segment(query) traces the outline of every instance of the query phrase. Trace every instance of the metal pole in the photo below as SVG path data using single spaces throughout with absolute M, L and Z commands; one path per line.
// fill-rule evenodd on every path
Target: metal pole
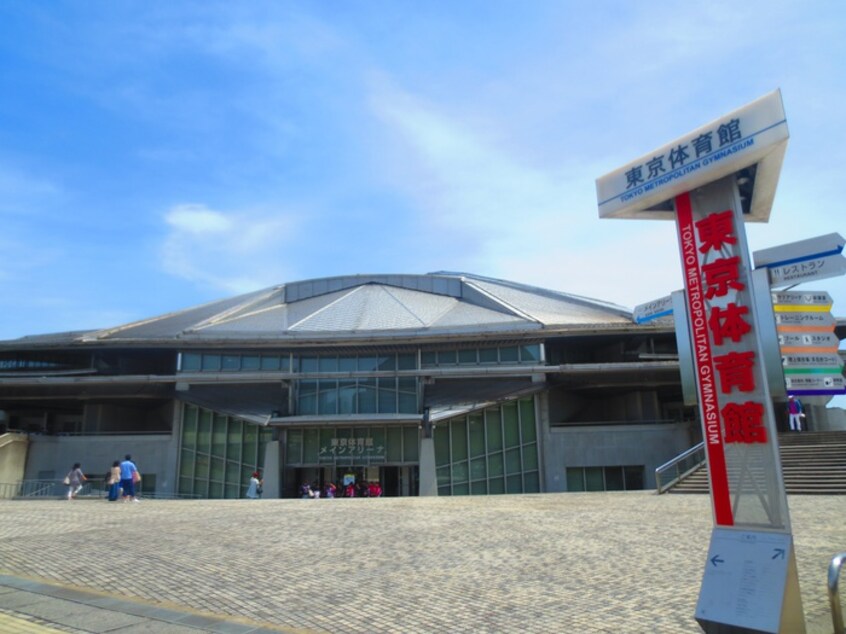
M 846 634 L 844 630 L 844 625 L 838 587 L 840 570 L 846 558 L 846 553 L 840 553 L 832 558 L 828 571 L 828 591 L 834 630 L 834 634 Z

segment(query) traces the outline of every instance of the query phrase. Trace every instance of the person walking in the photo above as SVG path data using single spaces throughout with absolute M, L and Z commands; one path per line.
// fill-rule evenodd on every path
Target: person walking
M 132 460 L 131 455 L 127 454 L 122 462 L 119 463 L 120 477 L 120 486 L 123 490 L 122 500 L 127 503 L 130 499 L 134 502 L 139 502 L 135 493 L 135 485 L 136 481 L 140 480 L 140 474 L 136 466 Z
M 119 495 L 121 475 L 120 465 L 120 461 L 114 461 L 107 481 L 108 487 L 108 501 L 117 501 Z
M 245 496 L 250 499 L 260 499 L 263 491 L 263 480 L 260 473 L 257 471 L 252 473 L 249 485 Z
M 788 403 L 789 425 L 790 431 L 802 432 L 802 421 L 805 417 L 804 408 L 800 400 L 792 395 L 788 395 Z
M 67 486 L 67 499 L 70 500 L 75 499 L 82 488 L 82 483 L 86 481 L 87 479 L 81 469 L 81 463 L 74 463 L 71 470 L 66 477 L 64 482 Z

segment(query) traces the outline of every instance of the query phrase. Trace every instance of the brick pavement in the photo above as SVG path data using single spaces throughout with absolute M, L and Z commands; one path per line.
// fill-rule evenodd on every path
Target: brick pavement
M 480 497 L 328 500 L 145 501 L 137 505 L 91 501 L 0 501 L 0 573 L 187 614 L 225 619 L 243 627 L 263 626 L 283 631 L 355 633 L 406 632 L 550 632 L 679 633 L 700 631 L 693 617 L 711 530 L 710 502 L 706 495 L 656 495 L 652 492 L 592 494 L 552 494 Z M 846 496 L 791 496 L 789 500 L 804 607 L 810 632 L 831 632 L 826 583 L 827 566 L 834 553 L 846 551 Z M 3 600 L 11 595 L 0 591 L 0 611 L 12 609 Z

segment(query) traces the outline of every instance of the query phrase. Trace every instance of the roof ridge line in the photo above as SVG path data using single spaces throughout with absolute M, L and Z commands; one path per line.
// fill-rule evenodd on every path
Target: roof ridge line
M 310 313 L 301 319 L 289 325 L 288 330 L 293 330 L 298 326 L 315 316 L 320 314 L 344 299 L 358 292 L 364 285 L 347 288 L 349 289 L 342 289 L 349 292 L 344 292 L 341 296 L 315 311 Z
M 502 306 L 508 311 L 517 316 L 525 319 L 531 322 L 539 324 L 543 327 L 543 322 L 537 318 L 530 314 L 517 308 L 508 302 L 494 295 L 485 289 L 480 287 L 472 282 L 472 278 L 462 278 L 462 283 L 466 284 L 495 303 Z
M 251 301 L 239 304 L 212 316 L 185 330 L 189 332 L 198 330 L 224 322 L 234 313 L 240 310 L 247 308 L 252 305 L 265 300 L 271 297 L 276 293 L 280 292 L 280 286 L 270 288 L 267 293 L 255 298 Z M 275 308 L 273 306 L 268 308 Z

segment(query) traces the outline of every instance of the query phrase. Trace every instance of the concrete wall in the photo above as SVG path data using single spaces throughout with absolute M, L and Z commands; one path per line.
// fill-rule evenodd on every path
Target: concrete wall
M 7 484 L 15 484 L 24 478 L 25 467 L 29 440 L 26 434 L 9 433 L 0 435 L 0 483 Z M 12 496 L 13 490 L 7 487 L 0 487 L 0 497 Z
M 560 427 L 546 428 L 544 432 L 543 455 L 545 491 L 558 492 L 567 491 L 566 468 L 571 467 L 644 466 L 644 488 L 655 488 L 655 469 L 693 445 L 690 423 L 658 424 L 632 424 L 625 425 Z
M 176 483 L 176 457 L 178 449 L 178 436 L 169 434 L 155 435 L 86 436 L 31 436 L 25 475 L 25 479 L 54 479 L 61 482 L 76 461 L 81 463 L 83 472 L 89 477 L 102 478 L 111 467 L 114 460 L 122 460 L 126 454 L 131 454 L 142 476 L 155 476 L 157 494 L 173 494 Z

